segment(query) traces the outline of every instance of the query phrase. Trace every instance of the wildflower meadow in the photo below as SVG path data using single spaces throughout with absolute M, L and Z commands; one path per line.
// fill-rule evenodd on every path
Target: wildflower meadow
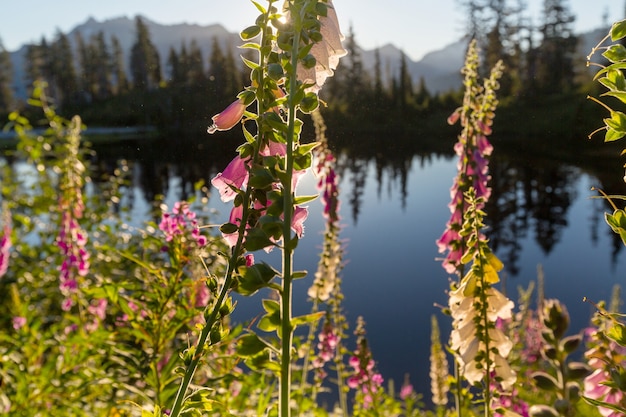
M 153 207 L 153 220 L 135 227 L 120 208 L 121 192 L 128 175 L 123 164 L 112 170 L 96 193 L 91 192 L 90 147 L 82 140 L 83 124 L 79 115 L 66 119 L 57 113 L 43 81 L 36 84 L 29 102 L 45 122 L 44 130 L 17 111 L 10 114 L 7 126 L 19 138 L 13 155 L 32 168 L 25 173 L 0 164 L 0 414 L 11 416 L 357 416 L 614 417 L 626 415 L 626 331 L 617 287 L 612 300 L 587 300 L 597 308 L 587 327 L 571 331 L 567 307 L 557 299 L 543 297 L 542 276 L 515 295 L 502 291 L 499 275 L 504 266 L 490 246 L 484 206 L 491 197 L 489 159 L 495 150 L 489 139 L 497 120 L 499 82 L 508 69 L 500 61 L 481 78 L 481 53 L 475 41 L 470 41 L 462 70 L 464 94 L 460 107 L 450 110 L 449 124 L 458 126 L 457 173 L 450 181 L 449 221 L 441 226 L 441 236 L 434 244 L 442 255 L 442 266 L 449 275 L 448 303 L 431 318 L 431 329 L 423 329 L 425 338 L 430 337 L 430 392 L 416 392 L 409 380 L 390 381 L 379 371 L 363 318 L 349 323 L 342 307 L 342 271 L 349 242 L 342 241 L 339 211 L 342 197 L 335 156 L 327 140 L 323 101 L 318 95 L 347 53 L 332 0 L 251 1 L 259 17 L 240 33 L 249 80 L 229 106 L 211 119 L 206 140 L 220 141 L 221 131 L 242 131 L 235 158 L 207 184 L 199 183 L 189 200 Z M 610 143 L 626 136 L 626 100 L 626 46 L 626 21 L 614 23 L 608 36 L 590 53 L 604 57 L 595 79 L 605 89 L 599 97 L 589 97 L 609 113 L 592 135 Z M 313 199 L 321 200 L 324 230 L 317 271 L 301 271 L 295 259 Z M 606 224 L 626 242 L 625 197 L 597 192 L 597 198 L 607 199 L 615 210 L 605 214 Z M 262 297 L 262 311 L 242 324 L 231 317 L 237 307 L 236 297 Z M 309 314 L 294 315 L 293 286 L 296 279 L 308 282 Z M 212 191 L 230 208 L 228 222 L 214 225 L 206 201 Z M 309 170 L 316 176 L 318 194 L 300 195 L 298 181 Z M 259 252 L 280 252 L 280 264 L 261 262 Z M 310 122 L 316 141 L 303 141 L 301 133 Z M 451 334 L 442 333 L 439 323 L 451 323 Z

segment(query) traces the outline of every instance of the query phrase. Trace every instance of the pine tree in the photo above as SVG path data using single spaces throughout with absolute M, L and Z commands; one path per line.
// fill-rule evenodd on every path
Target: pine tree
M 400 60 L 400 69 L 398 87 L 399 89 L 397 93 L 398 100 L 401 113 L 405 114 L 409 111 L 409 107 L 413 105 L 413 94 L 414 94 L 412 81 L 411 76 L 408 70 L 406 54 L 402 53 Z
M 108 49 L 104 34 L 101 30 L 91 41 L 92 49 L 94 56 L 96 88 L 96 97 L 101 100 L 108 98 L 112 93 L 112 88 L 111 84 L 112 80 L 112 57 Z
M 74 65 L 74 59 L 71 46 L 68 38 L 63 32 L 57 31 L 56 40 L 52 43 L 50 57 L 50 79 L 48 80 L 55 93 L 52 97 L 56 98 L 59 104 L 63 105 L 67 105 L 76 101 L 78 92 L 78 84 L 76 72 Z
M 215 36 L 212 41 L 212 49 L 209 58 L 208 80 L 209 84 L 208 91 L 213 102 L 221 104 L 227 103 L 233 98 L 227 90 L 227 85 L 228 75 L 226 71 L 227 64 L 226 59 L 218 40 Z
M 158 86 L 161 80 L 161 71 L 158 51 L 150 39 L 150 35 L 147 27 L 143 22 L 139 15 L 136 19 L 136 40 L 131 49 L 130 67 L 134 88 L 142 91 L 152 89 Z
M 13 102 L 13 95 L 11 86 L 13 75 L 13 69 L 9 52 L 5 48 L 0 38 L 0 115 L 8 114 L 12 110 Z
M 577 43 L 577 38 L 573 32 L 573 24 L 575 17 L 569 10 L 566 0 L 544 0 L 543 21 L 540 31 L 542 36 L 541 43 L 537 52 L 536 72 L 537 88 L 544 93 L 554 93 L 570 91 L 573 87 L 575 74 L 573 58 Z
M 112 50 L 112 60 L 111 64 L 112 68 L 113 76 L 112 84 L 115 86 L 113 90 L 115 94 L 122 94 L 128 91 L 128 81 L 124 64 L 124 57 L 122 48 L 118 38 L 114 34 L 111 38 Z

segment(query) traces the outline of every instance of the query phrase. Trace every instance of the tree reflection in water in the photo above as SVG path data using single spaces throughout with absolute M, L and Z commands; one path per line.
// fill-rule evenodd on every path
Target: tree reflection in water
M 497 145 L 490 164 L 493 195 L 486 207 L 489 237 L 493 248 L 503 260 L 509 273 L 514 276 L 520 272 L 519 258 L 524 238 L 531 236 L 547 256 L 559 241 L 568 225 L 568 210 L 577 197 L 577 182 L 582 172 L 597 178 L 597 186 L 610 194 L 626 194 L 621 171 L 621 163 L 616 156 L 586 158 L 575 151 L 571 160 L 542 156 L 501 149 Z M 208 184 L 211 178 L 233 158 L 236 139 L 222 138 L 218 140 L 202 138 L 197 140 L 184 139 L 125 142 L 117 146 L 97 146 L 93 167 L 101 173 L 112 173 L 120 160 L 127 161 L 133 188 L 138 186 L 147 202 L 155 202 L 159 195 L 167 195 L 173 177 L 178 181 L 176 199 L 187 199 L 194 194 L 193 184 L 201 180 Z M 398 190 L 401 207 L 405 210 L 411 186 L 408 182 L 410 170 L 426 168 L 436 157 L 452 158 L 451 141 L 446 139 L 425 140 L 364 136 L 358 140 L 347 138 L 330 141 L 335 153 L 339 155 L 337 171 L 343 180 L 343 200 L 350 208 L 353 223 L 357 224 L 363 205 L 369 170 L 373 165 L 377 199 L 392 199 L 392 190 Z M 597 199 L 593 204 L 590 239 L 597 242 L 599 232 L 613 235 L 612 259 L 614 263 L 623 246 L 618 236 L 611 233 L 602 218 L 602 212 L 611 210 L 609 203 Z M 131 209 L 134 202 L 130 192 L 125 204 Z M 94 188 L 104 185 L 94 174 Z M 417 162 L 419 167 L 412 166 Z

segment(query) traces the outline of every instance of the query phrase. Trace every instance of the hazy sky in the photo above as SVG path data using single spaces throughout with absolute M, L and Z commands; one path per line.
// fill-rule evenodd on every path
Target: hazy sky
M 167 24 L 186 22 L 200 24 L 222 23 L 229 31 L 237 32 L 253 23 L 258 11 L 249 0 L 179 0 L 175 1 L 137 0 L 64 0 L 60 3 L 47 0 L 0 0 L 1 17 L 0 38 L 9 51 L 15 50 L 24 42 L 38 42 L 42 35 L 51 40 L 57 29 L 67 33 L 75 26 L 87 20 L 90 16 L 100 20 L 126 15 L 130 17 L 141 14 L 158 23 Z M 366 50 L 392 43 L 401 48 L 413 59 L 420 59 L 426 52 L 438 49 L 457 40 L 463 34 L 464 14 L 458 9 L 458 0 L 334 0 L 344 35 L 353 26 L 357 41 Z M 608 12 L 608 20 L 612 22 L 624 18 L 626 0 L 569 0 L 568 4 L 577 17 L 576 30 L 580 32 L 600 27 L 602 23 L 604 14 Z M 543 0 L 524 0 L 535 17 L 539 16 Z M 266 4 L 264 0 L 257 0 L 261 4 Z

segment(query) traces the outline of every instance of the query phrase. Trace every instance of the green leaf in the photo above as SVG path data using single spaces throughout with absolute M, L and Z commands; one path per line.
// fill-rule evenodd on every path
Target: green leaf
M 239 284 L 237 288 L 237 292 L 245 296 L 252 295 L 262 288 L 267 287 L 268 283 L 278 274 L 272 267 L 265 263 L 258 263 L 246 268 L 245 267 L 245 272 L 239 279 Z
M 604 93 L 600 96 L 611 96 L 616 98 L 621 101 L 621 102 L 626 103 L 626 92 L 622 91 L 611 91 Z M 619 112 L 612 112 L 615 113 L 621 113 Z
M 611 39 L 612 41 L 616 41 L 626 37 L 626 19 L 617 22 L 613 24 L 610 32 L 611 34 Z
M 221 225 L 219 229 L 224 234 L 230 234 L 234 233 L 238 231 L 238 226 L 234 224 L 230 223 L 225 223 Z
M 313 313 L 301 316 L 295 317 L 292 319 L 292 323 L 294 327 L 294 328 L 300 325 L 310 324 L 318 322 L 326 313 L 325 311 L 321 311 L 319 312 Z
M 580 335 L 573 335 L 563 338 L 560 342 L 561 348 L 565 353 L 569 354 L 573 352 L 577 349 L 580 344 L 582 340 L 582 336 Z
M 616 233 L 620 236 L 624 244 L 626 245 L 626 212 L 623 210 L 617 209 L 619 210 L 615 210 L 613 214 L 605 213 L 605 219 L 607 223 L 612 229 Z
M 314 200 L 318 198 L 318 195 L 309 195 L 307 196 L 296 196 L 294 199 L 294 205 L 301 205 L 309 202 Z
M 263 316 L 259 322 L 257 326 L 260 330 L 262 330 L 266 332 L 270 332 L 276 330 L 280 330 L 281 323 L 280 316 L 280 310 L 275 310 L 277 311 L 272 311 Z
M 269 299 L 263 299 L 262 302 L 263 307 L 266 312 L 269 313 L 279 312 L 280 310 L 280 305 L 277 301 Z
M 310 93 L 312 94 L 306 94 L 300 103 L 300 109 L 304 114 L 309 114 L 316 110 L 319 106 L 319 100 L 316 94 Z
M 272 80 L 277 81 L 284 77 L 284 72 L 283 68 L 280 64 L 276 63 L 273 63 L 268 65 L 268 75 Z
M 258 228 L 254 228 L 247 231 L 244 246 L 247 250 L 253 252 L 274 245 L 274 242 L 271 241 L 262 229 Z
M 254 38 L 260 34 L 261 30 L 261 28 L 257 25 L 253 25 L 244 29 L 240 32 L 240 36 L 242 40 L 248 40 Z
M 611 128 L 608 128 L 606 133 L 605 135 L 604 142 L 610 142 L 618 140 L 625 136 L 626 136 L 626 133 L 617 131 Z
M 608 70 L 606 77 L 600 78 L 599 82 L 612 91 L 622 91 L 626 90 L 626 83 L 624 75 L 621 70 Z
M 612 70 L 617 70 L 626 69 L 626 62 L 618 62 L 620 63 L 615 63 L 608 66 L 602 69 L 595 74 L 594 79 L 595 80 L 596 80 L 603 76 L 609 71 Z
M 259 66 L 256 62 L 249 60 L 246 58 L 242 56 L 241 57 L 241 58 L 245 65 L 249 67 L 249 68 L 253 70 L 258 68 Z
M 238 339 L 236 349 L 237 354 L 243 357 L 251 357 L 256 355 L 260 353 L 267 348 L 266 344 L 254 333 L 250 333 L 242 336 Z
M 311 165 L 312 161 L 312 157 L 311 153 L 306 153 L 308 154 L 300 155 L 294 155 L 294 170 L 298 170 L 299 171 L 308 169 Z
M 567 376 L 569 380 L 581 380 L 587 376 L 592 372 L 590 367 L 586 364 L 581 362 L 571 362 L 567 364 Z
M 307 271 L 294 271 L 292 274 L 292 278 L 295 279 L 301 279 L 306 277 L 308 273 Z
M 251 0 L 252 2 L 260 13 L 262 14 L 266 14 L 267 12 L 267 11 L 264 6 L 263 6 L 259 3 L 253 0 Z
M 595 406 L 598 407 L 602 407 L 610 409 L 617 411 L 621 413 L 626 413 L 626 408 L 620 407 L 619 406 L 601 401 L 596 400 L 585 396 L 582 396 L 583 399 L 590 404 Z
M 539 404 L 533 404 L 529 409 L 529 416 L 534 417 L 560 417 L 560 413 L 552 407 L 547 405 Z
M 268 170 L 267 168 L 263 167 L 255 167 L 251 172 L 249 180 L 249 186 L 260 189 L 268 187 L 272 185 L 276 180 Z
M 626 346 L 626 332 L 623 324 L 619 323 L 615 323 L 613 326 L 606 331 L 606 335 L 617 343 L 622 346 Z
M 558 391 L 559 387 L 558 383 L 555 378 L 548 374 L 544 372 L 534 372 L 531 376 L 534 381 L 535 385 L 539 388 L 543 390 L 552 391 Z
M 619 44 L 613 44 L 601 55 L 613 63 L 621 62 L 626 60 L 626 46 Z

